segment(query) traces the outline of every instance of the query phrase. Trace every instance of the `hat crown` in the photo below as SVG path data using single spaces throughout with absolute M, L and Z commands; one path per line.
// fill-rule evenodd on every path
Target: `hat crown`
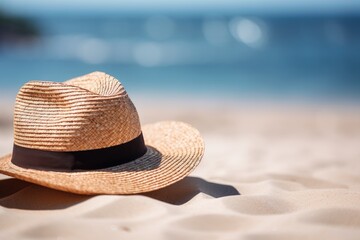
M 128 142 L 139 136 L 141 132 L 140 122 L 136 109 L 121 83 L 113 77 L 107 74 L 100 72 L 94 72 L 62 83 L 38 81 L 31 81 L 27 83 L 20 89 L 16 99 L 14 115 L 14 141 L 16 145 L 30 148 L 53 151 L 78 151 L 105 148 Z

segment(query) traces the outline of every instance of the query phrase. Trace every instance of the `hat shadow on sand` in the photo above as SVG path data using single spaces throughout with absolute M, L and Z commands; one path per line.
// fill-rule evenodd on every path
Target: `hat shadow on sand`
M 0 180 L 0 207 L 28 210 L 55 210 L 68 208 L 90 199 L 95 196 L 84 195 L 80 195 L 56 190 L 44 187 L 13 178 Z M 181 205 L 189 201 L 196 196 L 201 193 L 208 195 L 214 198 L 219 198 L 234 195 L 241 195 L 233 186 L 210 182 L 198 177 L 185 177 L 185 178 L 174 184 L 158 190 L 146 193 L 140 195 L 146 196 L 159 201 L 174 205 Z

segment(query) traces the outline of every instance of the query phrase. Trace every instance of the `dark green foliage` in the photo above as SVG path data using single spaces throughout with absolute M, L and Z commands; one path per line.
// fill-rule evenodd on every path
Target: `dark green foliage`
M 15 16 L 9 15 L 0 10 L 0 42 L 10 41 L 15 40 L 20 40 L 24 39 L 31 38 L 38 36 L 39 32 L 37 28 L 34 23 L 27 19 L 22 17 Z

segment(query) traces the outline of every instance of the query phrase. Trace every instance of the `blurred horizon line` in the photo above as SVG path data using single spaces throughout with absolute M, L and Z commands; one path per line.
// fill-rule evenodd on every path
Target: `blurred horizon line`
M 146 15 L 174 15 L 172 16 L 201 15 L 218 16 L 235 14 L 272 16 L 273 15 L 285 16 L 294 15 L 303 16 L 322 15 L 327 16 L 336 15 L 355 15 L 360 16 L 360 2 L 351 1 L 345 2 L 335 0 L 329 1 L 325 4 L 322 4 L 318 1 L 310 0 L 306 1 L 283 2 L 279 0 L 273 0 L 261 5 L 261 0 L 257 0 L 252 2 L 238 2 L 226 1 L 222 4 L 211 1 L 204 5 L 204 1 L 194 3 L 189 1 L 179 2 L 175 1 L 170 4 L 159 0 L 150 5 L 145 1 L 140 0 L 130 3 L 118 2 L 110 0 L 104 0 L 101 3 L 92 1 L 86 2 L 86 4 L 73 0 L 65 1 L 53 1 L 49 2 L 33 1 L 31 5 L 26 4 L 22 4 L 22 0 L 16 0 L 8 1 L 4 0 L 0 5 L 0 11 L 11 14 L 33 17 L 50 16 L 62 16 L 65 14 L 69 16 L 77 15 L 78 16 L 100 16 L 106 14 L 112 15 L 116 14 L 137 16 Z M 134 3 L 139 1 L 139 5 Z
M 166 10 L 146 10 L 142 11 L 138 10 L 131 11 L 123 10 L 78 11 L 76 10 L 56 10 L 49 12 L 26 12 L 6 10 L 0 7 L 0 12 L 10 16 L 21 16 L 29 18 L 49 18 L 64 17 L 68 18 L 75 17 L 89 17 L 96 18 L 107 17 L 105 18 L 114 17 L 127 17 L 131 18 L 155 16 L 184 17 L 216 17 L 235 16 L 250 17 L 254 16 L 269 17 L 315 17 L 360 17 L 360 10 L 345 12 L 337 11 L 339 12 L 301 12 L 265 11 L 250 11 L 234 9 L 221 11 L 205 10 L 198 11 L 194 10 L 190 11 L 182 11 L 176 10 L 172 11 Z

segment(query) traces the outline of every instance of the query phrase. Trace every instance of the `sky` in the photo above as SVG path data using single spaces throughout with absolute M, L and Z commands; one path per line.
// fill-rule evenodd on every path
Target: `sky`
M 8 11 L 25 14 L 43 14 L 57 12 L 82 12 L 131 11 L 135 12 L 152 11 L 172 11 L 176 12 L 207 11 L 229 11 L 272 12 L 285 12 L 290 13 L 295 12 L 313 13 L 360 13 L 360 0 L 131 0 L 127 1 L 121 0 L 88 0 L 84 1 L 80 0 L 0 0 L 0 7 Z

